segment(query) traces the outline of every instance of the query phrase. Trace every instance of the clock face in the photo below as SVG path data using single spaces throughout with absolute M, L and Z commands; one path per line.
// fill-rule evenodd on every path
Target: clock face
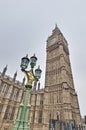
M 50 40 L 49 44 L 54 44 L 57 40 L 57 38 L 55 36 L 54 38 Z

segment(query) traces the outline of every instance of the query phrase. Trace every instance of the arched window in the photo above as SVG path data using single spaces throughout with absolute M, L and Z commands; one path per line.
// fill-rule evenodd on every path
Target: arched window
M 9 119 L 9 118 L 10 112 L 9 114 L 10 110 L 9 112 L 10 108 L 10 105 L 8 105 L 5 112 L 4 119 Z
M 3 96 L 5 99 L 8 93 L 9 87 L 10 86 L 6 85 L 6 88 L 4 92 L 4 96 Z
M 11 92 L 10 98 L 12 101 L 12 99 L 14 95 L 14 91 L 15 89 L 14 86 Z

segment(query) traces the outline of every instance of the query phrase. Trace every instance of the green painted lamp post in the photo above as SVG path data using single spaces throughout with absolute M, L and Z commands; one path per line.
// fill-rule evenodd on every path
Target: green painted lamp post
M 35 55 L 33 56 L 29 59 L 27 54 L 25 58 L 24 56 L 21 60 L 21 65 L 20 65 L 22 72 L 24 72 L 26 76 L 27 80 L 27 82 L 25 86 L 26 90 L 26 91 L 23 103 L 20 104 L 18 116 L 15 122 L 14 123 L 12 130 L 30 130 L 30 124 L 28 116 L 29 115 L 30 105 L 28 103 L 28 98 L 30 93 L 31 87 L 32 89 L 32 84 L 34 81 L 38 81 L 41 76 L 41 72 L 42 72 L 39 66 L 38 67 L 35 71 L 35 72 L 34 74 L 34 70 L 33 70 L 36 64 L 37 58 Z M 26 70 L 29 64 L 30 61 L 30 63 L 31 69 L 28 71 Z

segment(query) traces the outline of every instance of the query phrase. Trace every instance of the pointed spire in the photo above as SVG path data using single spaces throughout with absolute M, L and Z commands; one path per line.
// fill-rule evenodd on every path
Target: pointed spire
M 22 83 L 23 86 L 25 83 L 25 78 L 24 76 Z
M 52 30 L 52 34 L 60 34 L 61 32 L 56 23 L 55 26 L 55 27 L 53 31 Z
M 14 74 L 13 79 L 13 81 L 15 81 L 17 76 L 17 70 Z
M 2 75 L 3 76 L 4 76 L 7 70 L 7 64 L 3 70 Z
M 55 28 L 57 28 L 57 22 L 55 25 Z

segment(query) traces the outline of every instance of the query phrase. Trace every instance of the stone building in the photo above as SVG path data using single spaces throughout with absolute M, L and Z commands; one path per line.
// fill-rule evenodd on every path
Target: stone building
M 17 72 L 14 74 L 13 78 L 9 77 L 10 76 L 5 75 L 7 69 L 7 65 L 3 70 L 2 74 L 1 72 L 0 75 L 0 130 L 11 130 L 13 122 L 16 118 L 18 111 L 19 106 L 21 101 L 22 101 L 24 90 L 24 78 L 22 83 L 20 83 L 20 82 L 16 80 Z
M 81 118 L 77 94 L 75 90 L 74 85 L 71 67 L 69 55 L 68 43 L 67 42 L 63 35 L 57 26 L 55 26 L 55 28 L 52 32 L 51 36 L 47 38 L 46 52 L 47 50 L 46 60 L 46 64 L 45 81 L 45 85 L 44 89 L 40 89 L 40 83 L 36 84 L 34 84 L 33 88 L 31 91 L 29 99 L 31 106 L 29 118 L 30 118 L 30 124 L 31 130 L 48 130 L 51 128 L 50 124 L 52 124 L 51 120 L 57 121 L 61 120 L 60 121 L 68 123 L 68 122 L 72 121 L 78 125 L 82 124 L 81 123 Z M 16 118 L 18 112 L 18 108 L 20 103 L 23 99 L 25 89 L 24 88 L 24 83 L 25 79 L 24 78 L 22 83 L 21 83 L 17 81 L 16 80 L 17 73 L 15 73 L 13 79 L 5 75 L 5 74 L 7 67 L 5 67 L 3 71 L 0 75 L 0 121 L 0 130 L 11 130 L 13 122 Z M 56 127 L 57 127 L 58 130 L 58 124 Z

